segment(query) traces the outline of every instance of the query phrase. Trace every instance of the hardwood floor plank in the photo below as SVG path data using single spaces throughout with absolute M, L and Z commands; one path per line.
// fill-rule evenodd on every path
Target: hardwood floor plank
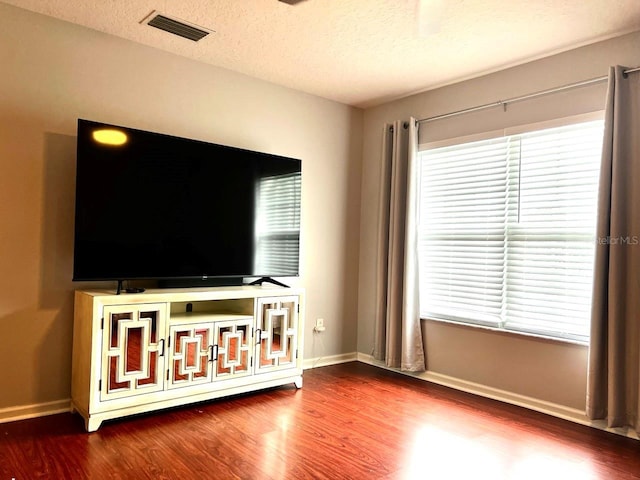
M 457 391 L 355 362 L 305 371 L 304 389 L 287 386 L 247 395 L 108 422 L 93 434 L 84 433 L 82 420 L 77 415 L 63 414 L 0 425 L 0 479 L 209 479 L 426 479 L 563 479 L 640 479 L 640 442 L 579 425 L 514 406 Z

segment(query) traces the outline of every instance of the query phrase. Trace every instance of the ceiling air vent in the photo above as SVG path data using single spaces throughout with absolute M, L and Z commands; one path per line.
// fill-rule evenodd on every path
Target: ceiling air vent
M 141 23 L 146 24 L 159 29 L 179 36 L 194 41 L 198 41 L 213 32 L 204 28 L 187 23 L 181 20 L 174 19 L 158 13 L 157 11 L 154 11 L 144 19 Z

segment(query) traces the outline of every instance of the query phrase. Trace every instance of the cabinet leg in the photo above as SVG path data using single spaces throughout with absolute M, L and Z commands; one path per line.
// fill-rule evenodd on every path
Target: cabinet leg
M 97 431 L 100 426 L 102 422 L 102 420 L 93 418 L 85 418 L 85 428 L 87 432 L 93 432 Z
M 294 384 L 298 390 L 299 389 L 302 388 L 303 384 L 303 380 L 301 375 L 294 380 Z

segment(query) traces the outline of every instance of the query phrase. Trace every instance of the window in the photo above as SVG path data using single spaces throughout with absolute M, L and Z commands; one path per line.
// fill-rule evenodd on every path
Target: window
M 420 280 L 421 317 L 464 322 L 553 337 L 587 341 L 589 332 L 598 177 L 604 123 L 599 120 L 424 150 L 419 153 L 421 171 L 419 236 Z
M 257 194 L 257 222 L 256 226 L 257 248 L 255 271 L 260 274 L 298 275 L 300 221 L 301 185 L 301 173 L 292 173 L 267 177 L 259 179 Z

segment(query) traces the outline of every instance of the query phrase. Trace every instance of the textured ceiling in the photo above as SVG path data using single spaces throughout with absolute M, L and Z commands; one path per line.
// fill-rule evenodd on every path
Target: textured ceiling
M 403 96 L 640 29 L 640 0 L 307 0 L 294 6 L 271 0 L 1 0 L 6 3 L 54 17 L 278 84 L 351 105 L 366 107 Z M 140 23 L 153 10 L 216 31 L 197 43 L 175 36 Z

